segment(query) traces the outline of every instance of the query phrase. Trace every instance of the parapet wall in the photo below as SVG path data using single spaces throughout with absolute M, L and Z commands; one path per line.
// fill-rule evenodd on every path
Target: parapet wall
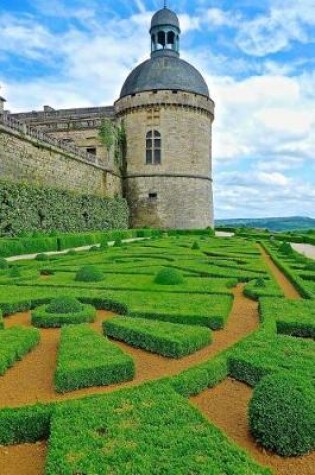
M 79 194 L 88 194 L 100 196 L 121 196 L 122 192 L 121 185 L 121 177 L 113 170 L 99 163 L 97 158 L 81 152 L 72 147 L 60 147 L 57 141 L 52 138 L 48 141 L 39 134 L 38 138 L 11 126 L 8 120 L 0 117 L 0 174 L 2 179 L 18 182 L 32 183 L 44 186 L 74 191 Z

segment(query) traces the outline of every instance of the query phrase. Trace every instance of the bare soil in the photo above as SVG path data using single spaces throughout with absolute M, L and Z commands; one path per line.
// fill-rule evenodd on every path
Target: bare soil
M 221 429 L 240 446 L 246 450 L 260 464 L 271 468 L 276 475 L 315 475 L 315 452 L 305 456 L 287 458 L 281 457 L 265 450 L 257 444 L 250 433 L 247 418 L 248 404 L 252 395 L 252 388 L 243 383 L 231 379 L 227 379 L 214 388 L 204 391 L 197 396 L 190 399 L 193 404 L 212 422 Z
M 259 248 L 263 257 L 263 258 L 269 267 L 275 279 L 283 291 L 286 298 L 291 299 L 300 299 L 301 295 L 299 293 L 290 281 L 282 272 L 276 265 L 266 251 L 259 245 Z
M 43 475 L 47 449 L 47 442 L 39 442 L 35 444 L 26 444 L 7 447 L 0 446 L 0 475 Z
M 232 345 L 258 328 L 258 303 L 243 296 L 243 284 L 234 288 L 234 304 L 225 329 L 214 333 L 214 340 L 212 344 L 194 354 L 178 360 L 170 359 L 133 348 L 121 342 L 116 343 L 134 358 L 136 365 L 136 376 L 133 381 L 118 385 L 96 388 L 88 388 L 62 395 L 55 393 L 53 383 L 60 334 L 59 330 L 53 329 L 41 330 L 41 342 L 35 349 L 0 378 L 0 408 L 7 406 L 13 407 L 28 404 L 77 398 L 92 394 L 104 393 L 158 378 L 173 375 L 206 360 Z M 215 388 L 207 391 L 192 399 L 193 403 L 212 421 L 220 427 L 241 446 L 248 450 L 255 459 L 262 464 L 272 467 L 277 475 L 315 475 L 315 454 L 298 458 L 286 459 L 268 453 L 257 446 L 249 433 L 247 423 L 247 408 L 252 390 L 244 384 L 232 380 L 228 380 Z M 43 475 L 46 446 L 45 442 L 36 444 L 5 447 L 0 447 L 0 475 Z M 272 261 L 265 251 L 261 249 L 262 255 L 285 294 L 286 298 L 300 298 L 298 292 Z M 30 327 L 30 313 L 22 313 L 5 319 L 6 328 L 18 324 Z M 100 311 L 92 327 L 101 333 L 101 322 L 112 317 L 113 313 Z

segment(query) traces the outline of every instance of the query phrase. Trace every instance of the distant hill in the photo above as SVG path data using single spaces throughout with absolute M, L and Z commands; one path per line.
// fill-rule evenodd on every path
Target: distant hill
M 271 231 L 281 231 L 304 230 L 315 229 L 315 219 L 307 217 L 302 217 L 298 216 L 296 217 L 279 217 L 275 218 L 239 219 L 229 219 L 215 220 L 215 226 L 241 227 L 260 228 L 267 229 Z

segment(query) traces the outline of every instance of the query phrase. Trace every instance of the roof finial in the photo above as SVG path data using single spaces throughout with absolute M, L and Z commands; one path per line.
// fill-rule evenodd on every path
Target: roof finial
M 167 0 L 164 0 L 164 9 L 168 8 L 167 7 Z

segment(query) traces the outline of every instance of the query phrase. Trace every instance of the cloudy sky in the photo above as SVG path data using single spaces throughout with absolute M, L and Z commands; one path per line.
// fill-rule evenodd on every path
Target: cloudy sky
M 182 30 L 181 56 L 200 69 L 208 82 L 211 94 L 216 103 L 216 119 L 214 129 L 215 218 L 282 216 L 302 215 L 315 217 L 315 0 L 205 0 L 183 1 L 171 0 L 168 5 L 179 14 Z M 150 45 L 148 31 L 152 14 L 164 4 L 161 0 L 0 0 L 0 94 L 8 100 L 8 110 L 17 111 L 41 109 L 44 104 L 59 108 L 112 104 L 119 94 L 123 81 L 133 67 L 148 57 Z

